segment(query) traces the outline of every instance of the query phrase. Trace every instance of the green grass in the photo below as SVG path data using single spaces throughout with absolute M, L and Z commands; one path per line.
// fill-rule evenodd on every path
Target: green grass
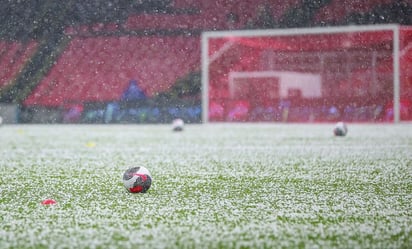
M 169 125 L 16 125 L 3 125 L 0 129 L 0 248 L 412 248 L 412 124 L 393 125 L 349 124 L 349 134 L 345 137 L 332 136 L 333 124 L 217 124 L 212 125 L 187 125 L 182 133 L 173 133 Z M 154 179 L 151 189 L 145 194 L 130 194 L 124 189 L 121 179 L 123 173 L 128 167 L 141 165 L 149 168 Z M 53 198 L 59 203 L 54 206 L 43 206 L 39 203 L 46 198 Z

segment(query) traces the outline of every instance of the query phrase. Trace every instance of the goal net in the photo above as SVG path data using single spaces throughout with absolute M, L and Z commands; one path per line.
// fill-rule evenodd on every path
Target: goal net
M 412 120 L 412 28 L 395 25 L 375 25 L 371 26 L 358 26 L 294 29 L 270 30 L 220 31 L 205 32 L 202 35 L 202 88 L 203 122 L 212 122 L 216 121 L 231 122 L 243 121 L 252 122 L 266 121 L 301 122 L 345 121 L 352 122 L 375 122 Z

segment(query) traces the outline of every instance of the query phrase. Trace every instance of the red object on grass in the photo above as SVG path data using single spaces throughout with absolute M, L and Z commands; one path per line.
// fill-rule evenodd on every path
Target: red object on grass
M 54 205 L 58 203 L 53 199 L 46 199 L 42 201 L 41 204 L 44 205 Z

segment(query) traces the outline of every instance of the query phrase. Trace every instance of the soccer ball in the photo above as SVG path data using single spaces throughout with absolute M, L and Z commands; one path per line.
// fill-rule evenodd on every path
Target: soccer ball
M 184 121 L 182 119 L 178 118 L 179 119 L 174 119 L 172 123 L 173 131 L 183 131 L 184 123 Z
M 152 180 L 152 179 L 151 175 L 148 169 L 144 167 L 132 167 L 125 171 L 123 175 L 123 182 L 126 189 L 131 193 L 144 193 L 148 191 L 151 186 Z
M 348 130 L 346 124 L 343 122 L 338 122 L 335 126 L 333 131 L 335 136 L 345 136 L 347 134 Z

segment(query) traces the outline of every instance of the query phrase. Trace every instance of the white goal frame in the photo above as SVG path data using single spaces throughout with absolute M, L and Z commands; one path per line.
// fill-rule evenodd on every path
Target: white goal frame
M 393 57 L 393 104 L 394 116 L 393 123 L 400 123 L 400 28 L 401 26 L 397 24 L 384 24 L 380 25 L 362 25 L 352 26 L 330 27 L 299 28 L 287 29 L 254 30 L 217 31 L 211 31 L 203 32 L 201 38 L 201 72 L 202 94 L 202 123 L 209 123 L 209 65 L 225 51 L 218 51 L 210 57 L 208 40 L 212 38 L 239 37 L 256 37 L 279 36 L 307 35 L 312 34 L 331 34 L 355 32 L 388 31 L 392 31 L 393 37 L 393 49 L 392 53 Z M 220 49 L 225 50 L 231 45 L 229 42 Z

